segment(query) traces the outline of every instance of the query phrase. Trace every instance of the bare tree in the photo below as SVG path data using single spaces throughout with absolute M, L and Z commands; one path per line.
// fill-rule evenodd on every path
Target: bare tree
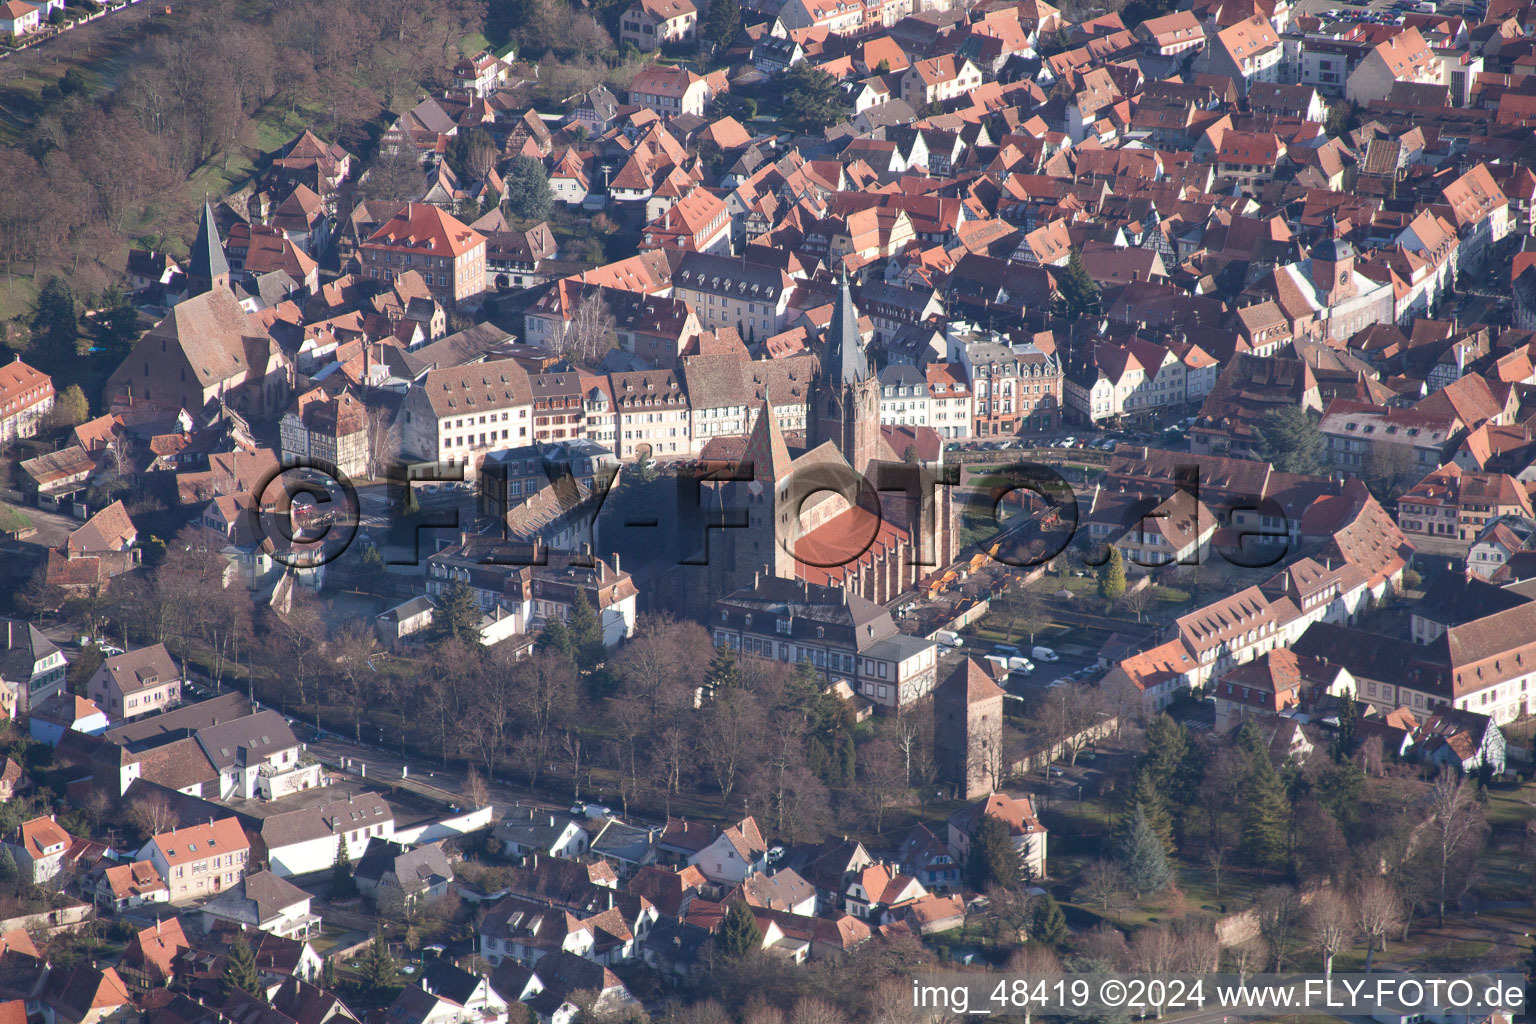
M 361 618 L 346 621 L 339 629 L 334 644 L 334 650 L 337 678 L 351 708 L 355 741 L 360 743 L 362 710 L 368 703 L 366 682 L 376 671 L 371 662 L 377 648 L 377 641 L 370 623 Z
M 1171 923 L 1180 944 L 1180 960 L 1178 968 L 1180 973 L 1197 974 L 1211 973 L 1218 969 L 1221 955 L 1221 944 L 1215 929 L 1215 918 L 1203 913 L 1192 913 L 1177 918 Z
M 581 801 L 581 773 L 587 759 L 587 749 L 583 732 L 581 728 L 572 723 L 569 727 L 565 728 L 560 735 L 560 751 L 564 757 L 569 770 L 572 786 L 573 800 Z
M 827 1000 L 817 996 L 806 996 L 797 1000 L 789 1015 L 789 1024 L 848 1024 L 847 1017 L 833 1004 Z
M 295 588 L 288 610 L 283 616 L 269 610 L 264 614 L 263 649 L 268 666 L 279 679 L 286 679 L 294 688 L 297 706 L 308 703 L 308 682 L 316 669 L 325 634 L 319 602 L 307 588 Z
M 987 888 L 988 915 L 997 927 L 1007 929 L 1014 943 L 1023 944 L 1028 938 L 1029 926 L 1033 917 L 1037 901 L 1024 886 L 1007 887 L 994 885 Z
M 891 727 L 892 741 L 901 754 L 905 784 L 909 787 L 915 785 L 914 764 L 920 750 L 932 745 L 932 701 L 926 698 L 902 711 L 894 718 Z
M 865 743 L 859 757 L 858 776 L 865 800 L 873 811 L 875 832 L 882 832 L 885 812 L 905 799 L 908 789 L 902 755 L 895 745 L 887 740 L 878 738 Z
M 616 321 L 611 310 L 596 287 L 589 289 L 576 307 L 563 337 L 564 344 L 559 353 L 567 358 L 594 366 L 608 350 L 614 347 L 616 336 Z
M 1325 978 L 1330 978 L 1334 956 L 1349 944 L 1354 931 L 1354 918 L 1348 901 L 1331 887 L 1316 891 L 1304 912 L 1305 927 L 1313 945 L 1322 956 Z
M 754 994 L 749 999 L 740 1017 L 741 1024 L 785 1024 L 785 1014 L 781 1009 L 766 1001 L 762 995 Z
M 380 402 L 367 405 L 367 431 L 366 436 L 368 469 L 370 477 L 377 480 L 385 477 L 398 460 L 401 449 L 400 430 L 389 407 Z
M 1062 973 L 1062 964 L 1054 951 L 1043 945 L 1036 943 L 1029 943 L 1011 952 L 1005 968 L 1009 973 L 1033 976 L 1053 975 Z M 1031 1004 L 1025 1003 L 1024 1024 L 1031 1024 Z M 907 991 L 907 1006 L 911 1005 L 910 991 Z
M 1297 891 L 1290 886 L 1278 885 L 1267 887 L 1258 894 L 1257 909 L 1260 934 L 1267 945 L 1273 964 L 1274 973 L 1279 973 L 1294 950 L 1301 921 L 1302 905 Z
M 134 800 L 128 814 L 130 822 L 147 836 L 158 835 L 168 830 L 180 820 L 167 798 L 159 792 L 151 792 Z
M 1122 596 L 1121 603 L 1125 608 L 1135 614 L 1137 623 L 1142 621 L 1143 614 L 1151 605 L 1156 597 L 1152 584 L 1131 588 Z
M 574 706 L 577 681 L 570 661 L 558 655 L 536 651 L 532 656 L 518 663 L 516 716 L 522 727 L 522 732 L 514 746 L 531 788 L 535 788 L 556 743 L 558 729 Z
M 985 729 L 976 729 L 970 732 L 967 744 L 966 773 L 969 777 L 974 772 L 989 790 L 999 790 L 1010 773 L 1000 728 L 995 732 Z
M 1440 926 L 1444 926 L 1447 903 L 1465 893 L 1473 883 L 1476 856 L 1481 851 L 1487 832 L 1485 816 L 1467 779 L 1447 767 L 1440 775 L 1431 794 L 1429 816 L 1417 838 L 1418 846 L 1415 859 L 1427 881 L 1432 901 L 1435 905 Z
M 1114 861 L 1104 858 L 1092 860 L 1083 868 L 1077 890 L 1077 898 L 1085 902 L 1098 905 L 1106 912 L 1112 908 L 1122 906 L 1129 890 L 1129 884 L 1122 869 Z
M 474 766 L 470 766 L 466 772 L 462 793 L 470 810 L 490 806 L 490 799 L 489 790 L 485 779 Z
M 1230 847 L 1225 837 L 1217 836 L 1208 841 L 1205 848 L 1206 861 L 1211 871 L 1213 894 L 1219 898 L 1223 874 L 1223 869 L 1230 851 Z
M 1180 944 L 1173 930 L 1165 924 L 1156 924 L 1136 930 L 1130 945 L 1130 951 L 1132 968 L 1139 972 L 1165 975 L 1173 973 L 1177 967 L 1181 956 Z
M 1365 935 L 1367 943 L 1365 970 L 1369 973 L 1376 949 L 1386 950 L 1387 935 L 1401 923 L 1403 903 L 1400 896 L 1390 882 L 1383 878 L 1374 875 L 1363 878 L 1351 895 L 1351 907 L 1358 930 Z
M 377 158 L 360 181 L 360 191 L 365 198 L 403 202 L 417 199 L 425 190 L 425 176 L 416 153 L 407 142 L 397 147 L 387 146 L 381 149 Z
M 750 694 L 739 688 L 731 688 L 721 692 L 708 702 L 702 712 L 699 733 L 695 739 L 721 795 L 722 808 L 727 807 L 740 779 L 744 766 L 751 762 L 756 753 L 757 724 L 760 716 L 757 703 Z

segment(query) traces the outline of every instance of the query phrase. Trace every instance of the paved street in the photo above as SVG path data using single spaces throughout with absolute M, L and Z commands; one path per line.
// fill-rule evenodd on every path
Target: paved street
M 361 745 L 326 731 L 319 739 L 306 739 L 306 749 L 332 767 L 348 767 L 353 773 L 364 772 L 362 777 L 392 783 L 404 781 L 410 787 L 431 795 L 463 805 L 468 802 L 464 794 L 464 773 L 455 767 L 447 769 L 412 758 L 401 759 L 398 754 L 365 744 Z M 498 818 L 516 804 L 564 811 L 570 804 L 535 799 L 525 790 L 499 779 L 487 786 Z M 313 729 L 300 724 L 295 726 L 302 738 L 313 735 Z M 407 774 L 401 774 L 404 767 L 410 768 Z

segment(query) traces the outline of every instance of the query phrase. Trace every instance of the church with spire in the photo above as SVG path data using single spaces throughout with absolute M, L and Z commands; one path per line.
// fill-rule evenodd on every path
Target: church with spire
M 230 267 L 211 207 L 205 202 L 184 272 L 187 280 L 186 297 L 169 308 L 165 317 L 140 338 L 132 353 L 108 379 L 104 397 L 154 401 L 185 410 L 202 424 L 223 420 L 232 411 L 242 416 L 265 416 L 278 414 L 287 406 L 295 380 L 292 362 L 258 316 L 247 312 L 231 287 Z
M 945 569 L 959 555 L 952 488 L 935 484 L 927 508 L 897 488 L 897 479 L 943 463 L 943 439 L 928 427 L 881 426 L 879 381 L 858 326 L 859 315 L 847 279 L 839 280 L 834 310 L 806 396 L 807 412 L 804 447 L 792 447 L 768 398 L 759 402 L 747 437 L 713 441 L 703 454 L 705 460 L 739 461 L 750 467 L 752 479 L 714 485 L 709 499 L 720 509 L 745 509 L 746 526 L 708 532 L 710 589 L 715 597 L 751 586 L 766 576 L 836 587 L 884 606 L 920 586 L 926 578 Z

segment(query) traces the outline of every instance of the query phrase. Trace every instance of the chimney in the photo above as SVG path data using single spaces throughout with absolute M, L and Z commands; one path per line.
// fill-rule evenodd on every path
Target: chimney
M 616 574 L 621 571 L 620 553 L 616 552 L 611 553 L 613 569 Z

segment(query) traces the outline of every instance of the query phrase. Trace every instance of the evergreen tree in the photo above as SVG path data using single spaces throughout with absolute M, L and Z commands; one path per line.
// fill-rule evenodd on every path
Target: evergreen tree
M 1269 759 L 1267 749 L 1260 749 L 1256 755 L 1250 751 L 1250 766 L 1246 778 L 1245 797 L 1241 807 L 1242 851 L 1248 862 L 1256 866 L 1274 868 L 1283 866 L 1286 860 L 1288 824 L 1290 817 L 1290 802 L 1282 779 Z
M 227 993 L 239 991 L 257 995 L 261 994 L 262 988 L 253 952 L 243 932 L 237 934 L 231 945 L 222 980 L 223 990 Z
M 584 672 L 590 672 L 606 662 L 607 650 L 604 643 L 602 626 L 584 592 L 578 590 L 567 625 L 570 635 L 573 653 L 578 668 Z
M 1348 693 L 1339 707 L 1339 727 L 1335 738 L 1334 753 L 1335 760 L 1341 763 L 1348 761 L 1354 753 L 1357 743 L 1357 709 L 1352 693 Z
M 504 201 L 509 215 L 516 220 L 527 221 L 540 220 L 547 216 L 552 202 L 552 194 L 543 162 L 526 155 L 519 155 L 510 160 L 502 176 L 504 187 Z
M 1155 780 L 1150 768 L 1144 767 L 1138 773 L 1128 800 L 1128 806 L 1140 812 L 1158 838 L 1165 853 L 1170 854 L 1174 851 L 1172 819 L 1162 792 Z
M 741 683 L 740 670 L 735 651 L 728 645 L 718 647 L 706 671 L 705 683 L 713 690 L 729 689 L 739 687 Z
M 1107 558 L 1097 571 L 1098 595 L 1110 602 L 1118 601 L 1124 594 L 1126 589 L 1126 575 L 1123 561 L 1118 549 L 1111 547 Z
M 739 898 L 729 906 L 715 939 L 717 948 L 721 955 L 730 960 L 737 960 L 754 950 L 762 948 L 763 935 L 745 901 Z
M 844 97 L 836 81 L 830 75 L 812 66 L 807 60 L 796 64 L 779 77 L 777 93 L 780 101 L 780 122 L 791 130 L 807 133 L 820 133 L 823 129 L 841 119 L 846 113 Z
M 398 970 L 390 954 L 382 932 L 376 932 L 375 938 L 363 963 L 362 974 L 365 984 L 377 1000 L 382 1000 L 398 987 Z
M 31 349 L 32 360 L 39 369 L 46 373 L 55 374 L 68 371 L 77 357 L 79 332 L 75 298 L 68 283 L 62 277 L 52 277 L 43 288 L 33 306 L 30 325 L 33 333 Z
M 1146 751 L 1141 760 L 1141 766 L 1150 773 L 1154 782 L 1165 792 L 1174 785 L 1180 774 L 1190 748 L 1188 734 L 1182 725 L 1165 712 L 1159 714 L 1148 723 L 1146 737 Z
M 15 885 L 19 878 L 19 873 L 13 856 L 8 847 L 0 846 L 0 885 Z
M 829 780 L 833 786 L 846 787 L 854 780 L 856 769 L 856 748 L 851 732 L 839 731 L 836 737 L 834 750 L 835 754 L 832 767 L 833 778 Z
M 131 301 L 118 290 L 109 295 L 108 310 L 97 319 L 100 328 L 103 346 L 102 356 L 113 365 L 118 364 L 130 354 L 139 334 L 139 314 Z
M 538 650 L 553 653 L 574 660 L 574 646 L 569 632 L 562 621 L 558 619 L 548 619 L 535 644 Z
M 345 836 L 338 835 L 337 851 L 333 863 L 332 873 L 328 890 L 328 895 L 331 900 L 348 899 L 359 894 L 352 868 L 352 863 Z
M 1010 888 L 1018 883 L 1020 871 L 1019 854 L 1006 823 L 993 815 L 983 814 L 972 837 L 967 868 L 970 887 L 979 892 L 993 885 Z
M 1073 246 L 1067 265 L 1063 268 L 1053 268 L 1060 304 L 1067 315 L 1074 317 L 1098 317 L 1101 311 L 1099 287 L 1084 266 L 1080 250 Z
M 1322 434 L 1307 412 L 1299 406 L 1286 406 L 1268 411 L 1256 425 L 1258 457 L 1272 464 L 1277 471 L 1310 474 L 1317 472 L 1323 463 L 1324 445 Z
M 741 26 L 741 11 L 739 0 L 713 0 L 700 26 L 702 38 L 714 47 L 728 46 L 734 39 Z
M 472 647 L 479 643 L 479 628 L 483 613 L 472 588 L 462 580 L 455 580 L 446 587 L 439 598 L 439 606 L 434 615 L 434 632 L 439 639 L 458 639 Z
M 1068 926 L 1061 907 L 1050 893 L 1046 893 L 1035 906 L 1030 932 L 1032 939 L 1051 947 L 1060 947 L 1068 937 Z
M 1144 809 L 1138 805 L 1129 826 L 1122 836 L 1119 845 L 1120 861 L 1130 885 L 1139 897 L 1161 891 L 1171 879 L 1171 871 L 1163 843 L 1148 819 Z

